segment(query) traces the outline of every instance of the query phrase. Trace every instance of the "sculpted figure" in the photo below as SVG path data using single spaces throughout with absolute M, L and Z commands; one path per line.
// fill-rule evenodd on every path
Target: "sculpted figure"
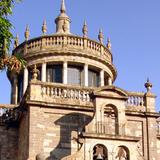
M 118 152 L 115 158 L 118 160 L 127 160 L 127 154 L 124 148 L 122 147 L 119 148 Z M 118 158 L 118 159 L 117 158 Z

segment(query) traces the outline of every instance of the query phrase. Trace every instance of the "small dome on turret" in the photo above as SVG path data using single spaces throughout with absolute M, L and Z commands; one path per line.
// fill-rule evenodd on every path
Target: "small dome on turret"
M 56 33 L 61 34 L 70 34 L 70 25 L 71 21 L 70 19 L 66 13 L 65 1 L 63 0 L 62 0 L 60 12 L 59 16 L 55 19 L 56 27 Z

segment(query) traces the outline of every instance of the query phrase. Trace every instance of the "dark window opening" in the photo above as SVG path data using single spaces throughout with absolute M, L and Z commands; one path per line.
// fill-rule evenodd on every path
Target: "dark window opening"
M 18 101 L 19 103 L 23 95 L 23 74 L 20 74 L 18 77 Z
M 67 78 L 68 84 L 72 84 L 81 85 L 83 84 L 83 79 L 82 81 L 83 77 L 83 72 L 81 67 L 73 66 L 68 66 L 68 80 Z
M 46 78 L 47 82 L 51 82 L 62 83 L 62 65 L 50 65 L 48 66 L 47 67 Z
M 100 76 L 99 78 L 99 73 L 95 71 L 89 69 L 88 72 L 88 86 L 91 87 L 98 87 L 99 86 Z

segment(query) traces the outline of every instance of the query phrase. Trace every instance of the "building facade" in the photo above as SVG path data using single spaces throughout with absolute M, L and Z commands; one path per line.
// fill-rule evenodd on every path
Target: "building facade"
M 158 160 L 160 156 L 160 146 L 159 115 L 155 110 L 155 100 L 156 96 L 151 92 L 152 85 L 149 80 L 145 83 L 146 93 L 136 92 L 128 92 L 113 85 L 117 75 L 113 60 L 111 49 L 111 43 L 109 38 L 106 47 L 103 42 L 103 34 L 101 29 L 98 36 L 99 42 L 95 41 L 88 38 L 88 31 L 86 21 L 82 29 L 83 35 L 82 37 L 75 35 L 70 32 L 70 26 L 71 20 L 67 15 L 64 0 L 62 2 L 59 16 L 55 19 L 56 27 L 56 33 L 52 35 L 46 35 L 47 29 L 45 20 L 42 27 L 43 35 L 33 39 L 29 39 L 29 28 L 27 27 L 25 33 L 25 40 L 22 44 L 18 45 L 18 39 L 16 39 L 13 54 L 21 54 L 27 62 L 26 68 L 18 74 L 12 73 L 7 73 L 12 86 L 11 97 L 11 105 L 1 105 L 0 114 L 0 160 L 99 160 Z

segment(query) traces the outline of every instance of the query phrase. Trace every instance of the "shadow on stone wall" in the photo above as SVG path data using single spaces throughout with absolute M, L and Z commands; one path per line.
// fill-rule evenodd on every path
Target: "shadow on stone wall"
M 71 154 L 71 141 L 76 141 L 77 137 L 78 139 L 78 134 L 79 134 L 84 130 L 84 126 L 88 124 L 91 121 L 92 117 L 84 114 L 78 113 L 71 113 L 62 117 L 56 121 L 55 120 L 55 124 L 60 126 L 60 140 L 58 144 L 54 149 L 54 150 L 50 152 L 50 156 L 45 160 L 59 160 Z M 76 148 L 75 149 L 76 151 Z

